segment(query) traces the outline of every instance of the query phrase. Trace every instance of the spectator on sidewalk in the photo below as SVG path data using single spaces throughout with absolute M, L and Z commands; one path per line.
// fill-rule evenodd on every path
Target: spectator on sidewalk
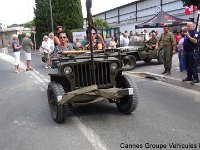
M 83 49 L 87 49 L 84 47 L 88 44 L 87 35 L 84 35 L 84 38 L 81 43 L 83 48 Z
M 185 69 L 185 60 L 183 52 L 183 45 L 184 39 L 184 35 L 182 34 L 180 39 L 179 39 L 177 47 L 178 47 L 178 52 L 179 64 L 179 68 L 180 72 L 184 71 Z
M 15 72 L 18 73 L 20 72 L 19 67 L 20 60 L 20 56 L 21 46 L 19 45 L 18 36 L 15 34 L 12 35 L 12 40 L 11 47 L 13 48 L 13 52 L 15 60 Z
M 128 34 L 126 33 L 121 34 L 123 35 L 122 39 L 120 41 L 120 45 L 121 47 L 125 47 L 129 45 L 129 41 Z
M 44 35 L 42 45 L 43 50 L 44 48 L 44 56 L 46 60 L 45 65 L 45 69 L 51 68 L 50 57 L 50 50 L 51 52 L 50 46 L 51 46 L 49 42 L 48 41 L 49 37 L 46 35 Z
M 109 44 L 109 48 L 116 48 L 117 43 L 115 41 L 115 37 L 112 37 L 112 39 Z
M 51 33 L 49 33 L 49 36 L 48 41 L 50 45 L 50 53 L 53 53 L 55 46 L 54 39 L 54 35 L 51 31 Z
M 168 25 L 164 25 L 163 30 L 164 28 L 164 32 L 165 33 L 161 34 L 161 36 L 157 43 L 156 42 L 156 47 L 154 48 L 158 49 L 158 45 L 162 42 L 163 50 L 163 58 L 164 70 L 161 74 L 171 75 L 169 74 L 171 74 L 172 62 L 172 57 L 174 53 L 175 55 L 176 51 L 176 42 L 173 34 L 169 31 L 169 27 Z
M 31 59 L 32 61 L 31 54 L 31 49 L 33 49 L 33 43 L 30 38 L 31 36 L 31 34 L 30 33 L 26 33 L 26 36 L 23 38 L 22 43 L 22 47 L 24 51 L 24 55 L 26 59 L 26 64 L 27 68 L 26 66 L 26 71 L 30 71 L 34 69 L 31 68 Z
M 111 42 L 110 34 L 106 34 L 106 38 L 104 39 L 105 47 L 106 48 L 110 47 L 109 46 L 110 40 Z
M 79 50 L 83 48 L 82 43 L 79 38 L 76 38 L 76 41 L 74 43 L 74 48 L 77 50 Z
M 197 65 L 197 57 L 198 53 L 197 52 L 198 48 L 198 44 L 199 36 L 198 32 L 195 30 L 194 23 L 190 22 L 188 22 L 187 25 L 187 30 L 182 32 L 185 35 L 184 40 L 183 47 L 185 55 L 185 60 L 187 72 L 187 77 L 181 81 L 191 81 L 191 85 L 196 84 L 194 83 L 199 83 L 199 79 Z

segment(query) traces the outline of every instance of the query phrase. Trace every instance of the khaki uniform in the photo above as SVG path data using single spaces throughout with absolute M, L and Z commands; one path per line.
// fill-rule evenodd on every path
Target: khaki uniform
M 170 32 L 166 33 L 168 34 L 161 34 L 161 36 L 159 40 L 159 44 L 162 44 L 163 48 L 163 62 L 165 70 L 169 70 L 170 71 L 172 66 L 172 62 L 173 50 L 173 46 L 177 45 L 176 44 L 176 41 L 173 34 Z
M 157 38 L 152 38 L 147 42 L 147 46 L 149 50 L 149 46 L 155 46 L 151 49 L 154 49 L 157 42 Z

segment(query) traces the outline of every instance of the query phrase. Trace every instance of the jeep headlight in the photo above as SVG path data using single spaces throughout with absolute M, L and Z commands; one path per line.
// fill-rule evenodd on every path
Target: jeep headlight
M 67 75 L 71 74 L 73 70 L 72 69 L 72 68 L 68 66 L 64 68 L 64 73 Z
M 111 70 L 117 70 L 119 66 L 118 64 L 114 62 L 113 64 L 112 62 L 110 66 Z

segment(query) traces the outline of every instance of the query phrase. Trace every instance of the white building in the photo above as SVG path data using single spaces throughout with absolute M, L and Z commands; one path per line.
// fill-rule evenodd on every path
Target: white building
M 185 7 L 183 7 L 183 4 L 181 0 L 138 0 L 116 8 L 97 14 L 93 15 L 94 18 L 100 18 L 107 21 L 110 25 L 112 27 L 119 27 L 121 32 L 124 32 L 125 30 L 130 31 L 135 31 L 135 25 L 146 21 L 150 19 L 158 13 L 161 9 L 171 15 L 184 19 L 195 18 L 194 20 L 196 21 L 197 15 L 197 13 L 191 13 L 190 15 L 186 15 L 185 12 Z M 86 24 L 85 22 L 84 27 Z

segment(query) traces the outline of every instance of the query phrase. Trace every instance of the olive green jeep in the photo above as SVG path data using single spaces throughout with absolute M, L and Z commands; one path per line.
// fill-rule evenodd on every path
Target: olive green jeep
M 132 70 L 133 68 L 133 63 L 126 54 L 120 52 L 110 53 L 104 53 L 104 51 L 94 51 L 93 58 L 94 61 L 91 61 L 91 55 L 90 51 L 82 50 L 78 51 L 64 51 L 61 57 L 51 57 L 52 64 L 52 68 L 49 73 L 50 78 L 50 82 L 48 85 L 47 93 L 49 106 L 53 120 L 58 123 L 61 123 L 65 121 L 69 111 L 71 107 L 89 104 L 98 102 L 103 100 L 107 100 L 111 103 L 116 103 L 117 108 L 123 113 L 128 114 L 134 111 L 137 107 L 138 103 L 138 99 L 137 88 L 135 82 L 128 75 L 122 75 L 123 71 Z
M 162 47 L 161 45 L 158 49 L 152 48 L 154 49 L 149 49 L 147 45 L 149 44 L 145 41 L 145 35 L 143 34 L 139 34 L 132 36 L 130 39 L 129 46 L 116 48 L 121 50 L 121 52 L 125 52 L 130 58 L 134 63 L 134 69 L 136 66 L 136 62 L 139 61 L 145 61 L 143 62 L 147 63 L 151 62 L 152 59 L 157 59 L 158 63 L 161 64 L 163 63 L 163 54 Z

